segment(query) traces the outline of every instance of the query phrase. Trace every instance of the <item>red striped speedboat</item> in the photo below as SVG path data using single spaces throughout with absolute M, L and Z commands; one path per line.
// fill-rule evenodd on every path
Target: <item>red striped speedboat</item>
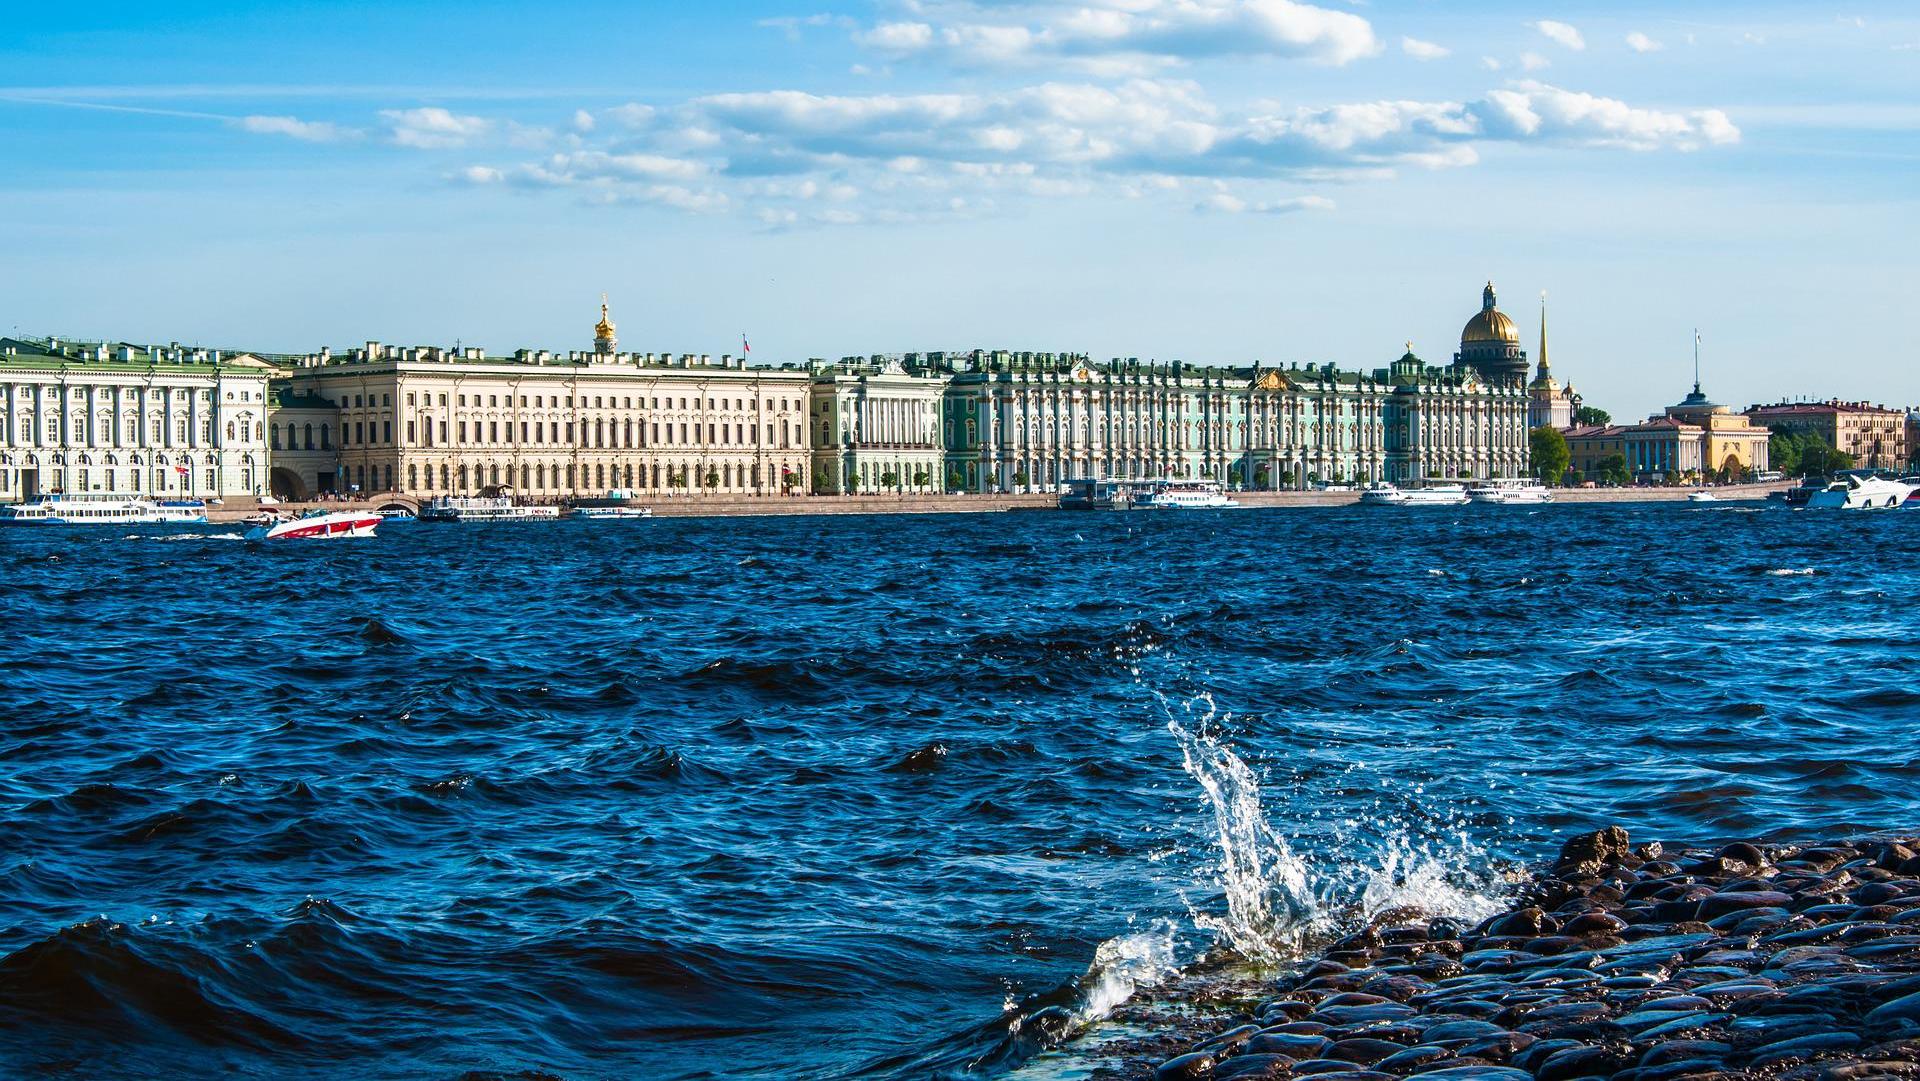
M 256 526 L 245 534 L 248 540 L 261 541 L 284 539 L 328 539 L 372 536 L 382 517 L 375 511 L 313 511 L 300 517 Z

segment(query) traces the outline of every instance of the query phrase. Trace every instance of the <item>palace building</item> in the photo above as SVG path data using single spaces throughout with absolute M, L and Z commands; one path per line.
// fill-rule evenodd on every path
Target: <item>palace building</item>
M 270 424 L 274 493 L 299 500 L 324 491 L 440 496 L 508 489 L 527 497 L 556 499 L 623 489 L 655 494 L 695 493 L 772 494 L 805 490 L 809 468 L 806 404 L 811 374 L 801 367 L 748 367 L 743 358 L 619 352 L 613 323 L 604 300 L 590 351 L 519 350 L 509 356 L 489 356 L 481 348 L 400 347 L 371 341 L 338 357 L 329 350 L 295 359 Z
M 815 360 L 809 391 L 808 419 L 813 470 L 811 491 L 820 494 L 850 494 L 866 492 L 943 491 L 946 482 L 941 434 L 942 402 L 947 381 L 939 375 L 919 368 L 910 371 L 900 358 L 879 356 L 868 358 L 848 357 L 835 364 Z
M 267 476 L 267 389 L 272 366 L 257 356 L 185 347 L 31 338 L 0 338 L 0 501 L 29 501 L 48 493 L 142 495 L 170 498 L 221 498 L 264 494 Z

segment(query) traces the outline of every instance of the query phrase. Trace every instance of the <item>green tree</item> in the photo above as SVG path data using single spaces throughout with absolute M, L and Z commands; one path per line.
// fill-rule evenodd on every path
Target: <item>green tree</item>
M 899 473 L 890 470 L 881 474 L 880 481 L 880 485 L 884 488 L 893 488 L 898 486 L 900 482 Z
M 717 470 L 710 469 L 703 479 L 703 485 L 709 489 L 717 487 L 720 482 L 720 476 Z
M 947 476 L 947 486 L 949 490 L 957 491 L 963 489 L 965 485 L 965 478 L 962 471 L 956 469 L 950 471 Z
M 1802 467 L 1802 447 L 1800 441 L 1793 433 L 1785 431 L 1774 431 L 1769 438 L 1769 457 L 1773 467 L 1784 475 L 1790 476 L 1799 474 Z
M 1631 482 L 1631 475 L 1624 453 L 1616 452 L 1603 457 L 1596 464 L 1599 483 L 1614 486 L 1623 486 Z
M 1026 469 L 1023 468 L 1016 471 L 1012 479 L 1012 483 L 1019 486 L 1026 486 L 1029 482 L 1029 475 Z
M 913 483 L 916 488 L 923 488 L 927 486 L 930 480 L 930 474 L 923 468 L 916 471 L 913 476 Z
M 1536 474 L 1546 484 L 1559 485 L 1570 463 L 1570 452 L 1564 436 L 1557 429 L 1543 425 L 1532 430 L 1529 434 L 1530 453 Z
M 677 472 L 670 470 L 667 477 L 667 484 L 669 487 L 678 488 L 686 486 L 686 474 L 684 469 Z
M 1611 423 L 1611 415 L 1606 411 L 1592 406 L 1582 406 L 1574 413 L 1574 420 L 1577 425 L 1586 426 L 1605 426 Z

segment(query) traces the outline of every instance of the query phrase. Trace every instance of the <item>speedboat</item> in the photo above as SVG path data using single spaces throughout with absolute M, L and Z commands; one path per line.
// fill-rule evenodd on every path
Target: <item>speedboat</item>
M 379 514 L 371 511 L 333 511 L 315 510 L 299 517 L 256 525 L 244 535 L 248 541 L 261 541 L 291 539 L 331 539 L 373 536 L 376 528 L 382 519 Z
M 1227 497 L 1219 483 L 1203 480 L 1164 480 L 1150 483 L 1140 502 L 1141 507 L 1155 509 L 1216 509 L 1238 507 L 1239 503 Z
M 1502 478 L 1481 482 L 1468 489 L 1469 500 L 1475 503 L 1506 505 L 1538 505 L 1551 503 L 1554 497 L 1551 488 L 1524 478 Z
M 1822 489 L 1812 492 L 1806 499 L 1805 506 L 1810 509 L 1889 509 L 1901 507 L 1916 490 L 1914 486 L 1881 477 L 1858 474 L 1847 474 L 1832 481 Z
M 1721 502 L 1716 494 L 1706 491 L 1693 491 L 1686 496 L 1688 502 L 1698 504 Z

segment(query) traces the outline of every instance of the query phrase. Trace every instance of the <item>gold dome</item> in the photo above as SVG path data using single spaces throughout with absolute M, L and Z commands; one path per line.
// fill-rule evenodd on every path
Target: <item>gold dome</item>
M 1492 342 L 1517 345 L 1520 339 L 1517 328 L 1509 317 L 1497 310 L 1494 286 L 1490 281 L 1483 292 L 1483 310 L 1468 321 L 1462 331 L 1461 340 L 1463 344 Z
M 601 309 L 601 317 L 595 328 L 596 338 L 613 338 L 615 331 L 615 326 L 610 318 L 608 305 L 604 294 Z

